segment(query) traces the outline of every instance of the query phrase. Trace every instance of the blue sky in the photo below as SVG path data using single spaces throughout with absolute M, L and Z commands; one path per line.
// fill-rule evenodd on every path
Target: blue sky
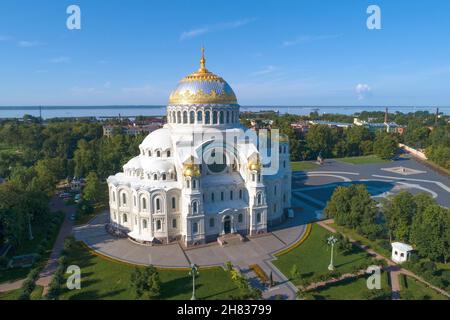
M 217 1 L 71 0 L 1 0 L 0 7 L 0 105 L 90 105 L 165 104 L 171 90 L 182 77 L 197 69 L 201 45 L 206 47 L 207 67 L 227 80 L 236 92 L 241 105 L 405 105 L 450 106 L 450 0 L 421 1 L 307 0 L 301 1 Z M 80 5 L 82 15 L 82 30 L 68 30 L 66 26 L 66 8 L 72 4 Z M 381 7 L 382 30 L 368 30 L 366 26 L 367 8 L 372 3 Z

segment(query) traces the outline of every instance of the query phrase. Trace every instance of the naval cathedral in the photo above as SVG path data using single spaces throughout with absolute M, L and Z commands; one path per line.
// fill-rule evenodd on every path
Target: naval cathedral
M 291 205 L 291 172 L 288 139 L 280 135 L 276 141 L 276 156 L 269 165 L 276 170 L 266 170 L 266 164 L 262 163 L 262 154 L 258 138 L 250 140 L 239 120 L 239 106 L 235 93 L 225 80 L 206 69 L 203 49 L 199 69 L 181 80 L 170 96 L 167 108 L 167 124 L 147 136 L 139 147 L 140 153 L 123 166 L 123 171 L 108 178 L 110 214 L 110 227 L 119 231 L 133 241 L 143 244 L 158 244 L 179 241 L 186 246 L 204 244 L 228 235 L 251 236 L 266 232 L 269 227 L 284 220 Z

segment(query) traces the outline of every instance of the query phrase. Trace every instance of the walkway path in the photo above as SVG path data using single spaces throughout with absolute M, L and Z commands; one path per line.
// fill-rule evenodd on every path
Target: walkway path
M 52 277 L 58 265 L 58 259 L 64 246 L 64 241 L 72 232 L 73 227 L 73 223 L 70 219 L 71 215 L 75 214 L 75 207 L 71 206 L 66 206 L 62 200 L 56 197 L 52 199 L 50 205 L 52 211 L 61 211 L 65 212 L 65 218 L 63 223 L 61 227 L 57 238 L 54 245 L 49 259 L 46 265 L 41 272 L 37 281 L 36 280 L 36 284 L 44 287 L 43 291 L 43 295 L 47 294 Z
M 21 288 L 22 285 L 24 281 L 24 279 L 23 279 L 12 282 L 7 282 L 0 284 L 0 293 L 15 290 Z
M 379 254 L 373 250 L 365 246 L 351 238 L 348 239 L 355 245 L 366 251 L 368 253 L 375 258 L 379 260 L 384 260 L 388 263 L 387 271 L 389 271 L 392 294 L 392 300 L 400 300 L 400 295 L 401 287 L 399 279 L 399 274 L 404 274 L 413 277 L 427 286 L 444 295 L 450 298 L 450 294 L 443 290 L 431 284 L 419 276 L 408 270 L 402 268 L 398 265 L 389 259 Z M 335 229 L 328 224 L 335 222 L 331 219 L 327 220 L 321 221 L 318 224 L 333 233 L 338 233 Z

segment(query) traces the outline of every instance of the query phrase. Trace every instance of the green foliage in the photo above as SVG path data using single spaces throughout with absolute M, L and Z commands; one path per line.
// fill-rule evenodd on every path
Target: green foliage
M 83 190 L 82 195 L 82 199 L 87 202 L 94 204 L 99 202 L 105 199 L 105 187 L 106 189 L 105 183 L 101 182 L 95 172 L 90 172 L 86 179 L 86 184 Z
M 392 197 L 386 201 L 383 207 L 383 211 L 392 239 L 407 242 L 409 241 L 410 231 L 410 227 L 412 223 L 413 218 L 417 211 L 417 206 L 414 200 L 414 196 L 408 192 L 401 192 L 396 195 Z
M 348 187 L 340 187 L 336 188 L 324 211 L 328 218 L 333 218 L 338 225 L 356 229 L 364 235 L 373 237 L 377 235 L 381 232 L 382 228 L 376 221 L 378 212 L 375 201 L 371 197 L 369 193 L 364 185 L 352 185 Z
M 136 297 L 139 298 L 146 297 L 150 299 L 158 297 L 160 294 L 161 286 L 161 282 L 158 271 L 154 266 L 151 265 L 143 269 L 136 268 L 131 275 L 131 283 L 135 291 Z
M 375 140 L 373 146 L 373 152 L 378 156 L 383 159 L 392 159 L 395 155 L 398 149 L 398 142 L 396 138 L 392 135 L 384 132 L 378 132 L 375 138 Z

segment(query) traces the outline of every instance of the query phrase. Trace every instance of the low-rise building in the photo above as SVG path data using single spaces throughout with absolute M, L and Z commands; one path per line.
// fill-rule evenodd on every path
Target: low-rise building
M 410 257 L 411 252 L 413 251 L 413 247 L 407 244 L 399 242 L 395 242 L 391 244 L 392 246 L 392 253 L 391 258 L 394 262 L 398 263 L 402 263 L 408 261 Z

